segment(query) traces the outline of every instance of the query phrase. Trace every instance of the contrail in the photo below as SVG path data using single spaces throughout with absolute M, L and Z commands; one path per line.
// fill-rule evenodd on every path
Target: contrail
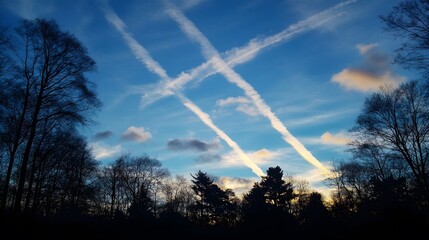
M 209 127 L 216 132 L 218 136 L 222 138 L 228 145 L 236 151 L 241 158 L 245 165 L 249 167 L 254 173 L 260 177 L 266 175 L 250 158 L 239 146 L 236 142 L 232 140 L 229 136 L 215 125 L 208 114 L 204 113 L 201 109 L 188 99 L 181 93 L 175 93 L 181 101 L 187 108 L 193 112 Z
M 135 40 L 125 29 L 125 25 L 121 19 L 120 19 L 107 4 L 103 8 L 107 21 L 111 23 L 122 36 L 138 60 L 142 62 L 150 71 L 158 75 L 164 81 L 171 81 L 171 79 L 161 65 L 152 58 L 146 49 Z M 215 125 L 208 114 L 204 112 L 190 100 L 184 96 L 181 92 L 176 91 L 172 92 L 177 96 L 184 106 L 191 110 L 196 115 L 235 151 L 237 152 L 244 164 L 252 170 L 256 175 L 260 177 L 265 175 L 261 168 L 258 167 L 240 147 L 236 142 L 232 140 L 229 136 Z
M 237 47 L 223 53 L 224 59 L 230 67 L 233 67 L 251 60 L 263 49 L 272 45 L 289 39 L 300 33 L 302 33 L 321 26 L 344 14 L 336 11 L 351 3 L 356 2 L 356 0 L 350 0 L 338 4 L 326 10 L 320 12 L 289 26 L 280 32 L 276 34 L 263 38 L 253 38 L 244 47 Z M 145 107 L 163 97 L 171 95 L 172 93 L 171 89 L 175 89 L 181 91 L 187 83 L 195 79 L 202 80 L 217 72 L 208 61 L 199 66 L 188 71 L 181 73 L 176 79 L 169 81 L 161 81 L 156 84 L 147 85 L 145 91 L 137 88 L 131 90 L 130 94 L 136 92 L 144 92 L 140 106 Z
M 193 41 L 197 42 L 201 46 L 202 52 L 206 59 L 212 62 L 216 70 L 225 76 L 228 81 L 235 84 L 243 90 L 248 97 L 252 100 L 254 104 L 262 114 L 270 120 L 272 127 L 280 133 L 285 141 L 289 143 L 301 156 L 311 164 L 330 176 L 332 172 L 321 163 L 307 150 L 303 144 L 298 141 L 286 128 L 278 118 L 271 110 L 271 109 L 264 101 L 254 88 L 248 83 L 225 62 L 221 57 L 219 53 L 212 45 L 209 41 L 197 28 L 175 5 L 168 1 L 164 1 L 167 12 L 173 20 L 175 20 L 183 32 Z

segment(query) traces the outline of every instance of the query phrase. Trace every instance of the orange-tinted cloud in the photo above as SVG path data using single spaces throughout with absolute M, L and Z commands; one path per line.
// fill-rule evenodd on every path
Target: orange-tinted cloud
M 386 85 L 390 85 L 396 87 L 401 83 L 405 81 L 405 78 L 400 76 L 395 75 L 388 71 L 381 75 L 379 75 L 360 69 L 355 69 L 347 68 L 332 76 L 332 81 L 338 83 L 343 87 L 348 90 L 356 90 L 364 92 L 373 91 L 377 91 L 381 86 Z
M 321 137 L 322 143 L 326 144 L 339 145 L 346 145 L 351 142 L 351 138 L 346 135 L 346 134 L 341 132 L 336 134 L 332 134 L 329 132 L 325 132 Z
M 331 81 L 336 83 L 348 90 L 354 90 L 364 92 L 376 91 L 380 89 L 380 87 L 387 85 L 395 87 L 404 82 L 406 78 L 395 74 L 392 70 L 389 56 L 383 52 L 379 51 L 377 48 L 378 44 L 358 44 L 356 47 L 361 55 L 363 56 L 364 60 L 360 66 L 346 68 L 339 72 L 333 75 Z

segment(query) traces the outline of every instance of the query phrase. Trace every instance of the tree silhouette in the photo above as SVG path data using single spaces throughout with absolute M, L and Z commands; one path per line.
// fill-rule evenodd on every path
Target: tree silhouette
M 140 221 L 144 220 L 149 221 L 154 217 L 153 212 L 153 202 L 151 198 L 149 197 L 148 192 L 144 186 L 142 186 L 137 196 L 131 204 L 131 205 L 128 209 L 129 218 L 135 221 Z
M 96 184 L 99 190 L 99 202 L 100 206 L 99 207 L 104 214 L 108 215 L 112 218 L 119 214 L 123 214 L 126 210 L 122 202 L 124 194 L 124 187 L 123 176 L 125 169 L 125 159 L 122 155 L 112 163 L 99 169 L 97 177 Z
M 12 171 L 18 151 L 22 155 L 19 164 L 17 189 L 14 201 L 15 212 L 21 212 L 29 168 L 29 165 L 37 152 L 38 140 L 43 141 L 44 137 L 59 128 L 81 124 L 86 124 L 90 122 L 89 113 L 101 105 L 93 89 L 93 84 L 85 77 L 85 73 L 94 70 L 95 62 L 89 57 L 85 48 L 74 36 L 69 33 L 61 31 L 55 22 L 41 19 L 23 20 L 16 30 L 8 50 L 8 56 L 14 57 L 10 61 L 15 71 L 9 76 L 17 90 L 15 95 L 18 101 L 10 107 L 7 116 L 9 127 L 6 136 L 9 136 L 9 162 L 3 190 L 1 205 L 3 209 L 6 204 Z
M 339 214 L 344 216 L 349 214 L 353 214 L 357 212 L 361 204 L 368 199 L 370 192 L 369 182 L 372 176 L 365 165 L 360 162 L 356 160 L 352 160 L 338 163 L 334 169 L 335 177 L 329 180 L 331 184 L 331 186 L 335 187 L 336 191 L 333 197 L 334 208 Z
M 260 183 L 255 183 L 250 191 L 244 195 L 242 203 L 242 208 L 243 220 L 247 223 L 254 224 L 258 222 L 261 217 L 268 217 L 269 213 L 269 205 L 266 200 L 265 191 L 260 185 Z
M 163 206 L 163 210 L 164 214 L 178 214 L 185 217 L 189 217 L 189 208 L 194 202 L 194 194 L 192 189 L 186 178 L 183 176 L 178 175 L 174 179 L 170 179 L 170 181 L 163 186 L 163 192 L 165 200 L 165 205 Z
M 352 144 L 354 153 L 356 157 L 366 156 L 367 161 L 372 159 L 375 164 L 372 164 L 373 168 L 381 163 L 378 159 L 383 159 L 387 161 L 391 161 L 396 164 L 380 166 L 378 169 L 382 180 L 391 175 L 399 177 L 406 176 L 412 176 L 411 181 L 415 182 L 418 189 L 422 194 L 418 196 L 421 200 L 421 203 L 427 207 L 429 202 L 429 143 L 429 87 L 427 83 L 415 81 L 410 81 L 401 85 L 397 89 L 388 88 L 384 88 L 379 92 L 373 94 L 367 98 L 361 113 L 357 119 L 355 127 L 351 130 L 355 136 L 355 140 Z M 397 166 L 398 161 L 404 163 L 399 165 L 400 167 L 391 168 L 386 171 L 386 167 L 391 166 Z M 398 175 L 398 171 L 405 172 Z M 372 151 L 366 151 L 369 147 Z M 379 155 L 371 155 L 375 153 Z
M 267 169 L 267 176 L 262 177 L 262 180 L 260 184 L 261 188 L 265 191 L 265 195 L 266 201 L 272 208 L 282 210 L 280 211 L 289 212 L 291 209 L 291 202 L 295 196 L 293 192 L 293 188 L 292 183 L 286 183 L 283 178 L 283 170 L 279 166 L 271 167 Z
M 300 214 L 300 218 L 301 218 L 304 224 L 311 225 L 313 227 L 324 228 L 321 226 L 325 225 L 326 221 L 329 221 L 329 214 L 328 210 L 324 204 L 322 199 L 322 195 L 320 193 L 316 192 L 312 192 L 309 196 L 308 200 L 304 206 Z
M 228 224 L 234 224 L 234 218 L 238 217 L 234 213 L 236 210 L 235 202 L 233 201 L 234 193 L 230 190 L 223 190 L 219 188 L 217 184 L 214 183 L 214 180 L 205 173 L 200 170 L 195 175 L 191 175 L 193 179 L 192 181 L 193 185 L 191 187 L 195 194 L 197 199 L 191 209 L 195 219 L 198 223 L 210 225 Z
M 152 215 L 156 215 L 156 208 L 158 207 L 156 201 L 157 192 L 161 192 L 161 190 L 153 186 L 165 181 L 169 176 L 168 170 L 164 168 L 159 160 L 152 158 L 146 155 L 138 156 L 133 156 L 130 154 L 123 154 L 111 164 L 103 167 L 99 170 L 96 183 L 98 187 L 100 196 L 97 198 L 102 199 L 99 204 L 99 208 L 107 215 L 113 217 L 120 212 L 124 214 L 128 212 L 129 205 L 134 205 L 138 210 L 140 205 L 151 204 L 148 210 L 152 211 Z M 142 200 L 150 200 L 143 204 Z
M 266 176 L 262 177 L 260 183 L 255 183 L 249 193 L 245 194 L 242 203 L 243 219 L 245 228 L 257 234 L 256 228 L 263 228 L 273 230 L 279 227 L 290 229 L 290 235 L 296 225 L 296 221 L 291 213 L 291 203 L 295 196 L 293 192 L 293 185 L 289 181 L 287 184 L 283 178 L 283 170 L 278 166 L 268 168 Z M 269 234 L 274 234 L 274 232 L 270 232 Z
M 385 25 L 384 30 L 389 33 L 390 33 L 395 37 L 403 40 L 402 46 L 396 50 L 395 62 L 406 68 L 419 70 L 425 77 L 429 77 L 429 59 L 428 55 L 429 47 L 429 2 L 425 0 L 407 0 L 401 2 L 395 6 L 389 14 L 380 17 Z

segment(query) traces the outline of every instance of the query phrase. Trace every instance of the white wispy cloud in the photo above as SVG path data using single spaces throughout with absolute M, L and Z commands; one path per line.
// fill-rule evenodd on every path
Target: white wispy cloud
M 246 153 L 252 161 L 259 166 L 263 166 L 266 167 L 276 165 L 282 160 L 294 154 L 291 153 L 292 149 L 284 148 L 273 150 L 263 148 L 256 151 L 247 151 Z M 237 168 L 242 167 L 241 162 L 236 160 L 240 157 L 236 151 L 231 151 L 220 155 L 219 154 L 217 161 L 210 161 L 202 162 L 198 167 L 206 169 L 214 169 L 233 168 Z
M 335 145 L 345 145 L 349 144 L 352 140 L 350 136 L 343 132 L 339 132 L 335 134 L 331 134 L 330 132 L 325 132 L 325 133 L 321 135 L 320 140 L 321 138 L 322 143 L 326 144 Z
M 184 10 L 192 8 L 202 3 L 205 0 L 175 0 L 176 4 L 182 9 Z
M 158 75 L 164 82 L 171 83 L 171 79 L 161 65 L 152 58 L 146 49 L 135 40 L 125 29 L 125 25 L 123 22 L 106 3 L 103 9 L 106 18 L 121 34 L 127 44 L 133 53 L 137 58 L 142 63 L 152 72 Z M 181 93 L 172 88 L 174 94 L 178 97 L 182 104 L 194 113 L 204 123 L 209 127 L 235 151 L 236 151 L 243 163 L 247 166 L 258 176 L 263 176 L 264 172 L 254 163 L 250 159 L 237 143 L 231 139 L 228 135 L 216 126 L 211 119 L 209 115 L 204 112 L 190 100 Z
M 237 105 L 236 110 L 244 113 L 250 116 L 255 116 L 260 115 L 259 111 L 258 110 L 253 104 L 250 99 L 240 96 L 238 97 L 229 97 L 225 99 L 221 99 L 217 100 L 216 105 L 220 107 L 225 107 L 231 105 Z
M 247 193 L 251 190 L 255 183 L 260 181 L 260 179 L 252 178 L 235 178 L 223 176 L 219 178 L 217 182 L 218 186 L 222 188 L 223 189 L 229 189 L 233 190 L 236 196 L 240 198 L 244 195 L 243 194 Z
M 348 4 L 355 2 L 355 0 L 350 0 L 338 4 L 326 10 L 320 12 L 289 26 L 280 32 L 276 34 L 265 37 L 257 37 L 252 39 L 244 46 L 234 48 L 222 54 L 222 56 L 230 67 L 250 61 L 262 50 L 274 44 L 286 41 L 297 35 L 305 32 L 325 25 L 329 23 L 333 23 L 335 19 L 342 15 L 341 9 Z M 210 60 L 188 71 L 182 72 L 177 78 L 169 80 L 163 80 L 155 85 L 150 85 L 141 89 L 141 93 L 143 94 L 141 103 L 142 107 L 145 107 L 161 98 L 171 95 L 176 91 L 181 91 L 187 83 L 193 80 L 197 81 L 201 81 L 214 74 L 218 71 L 212 67 Z
M 16 0 L 12 1 L 2 1 L 1 3 L 3 4 L 13 12 L 17 14 L 19 16 L 25 19 L 32 19 L 46 15 L 55 11 L 56 7 L 56 1 L 52 0 Z
M 258 162 L 265 163 L 276 158 L 281 156 L 284 155 L 285 152 L 282 150 L 275 151 L 271 151 L 265 148 L 264 148 L 257 151 L 253 152 L 250 153 L 251 158 L 256 160 L 254 161 Z
M 230 105 L 235 104 L 249 103 L 250 101 L 249 99 L 245 97 L 240 96 L 238 97 L 229 97 L 225 99 L 220 99 L 216 101 L 216 105 L 221 106 L 221 107 Z
M 126 140 L 137 141 L 142 143 L 147 141 L 148 140 L 152 137 L 151 133 L 147 131 L 142 127 L 140 127 L 130 126 L 122 135 L 122 139 Z
M 356 111 L 356 109 L 348 109 L 346 110 L 339 110 L 332 112 L 328 112 L 317 114 L 307 116 L 303 117 L 292 118 L 287 121 L 289 126 L 301 126 L 305 125 L 305 126 L 317 124 L 324 123 L 341 118 L 352 112 Z
M 364 55 L 365 54 L 372 49 L 373 49 L 379 45 L 375 43 L 371 43 L 373 44 L 357 44 L 356 47 L 359 51 L 361 55 Z
M 311 164 L 326 174 L 331 174 L 331 171 L 328 169 L 311 154 L 299 140 L 294 137 L 286 128 L 283 124 L 271 110 L 271 109 L 264 101 L 252 86 L 247 82 L 237 73 L 222 59 L 219 53 L 212 45 L 209 41 L 183 13 L 173 4 L 167 1 L 164 1 L 168 15 L 179 24 L 178 25 L 185 34 L 193 41 L 197 42 L 201 47 L 202 52 L 206 60 L 211 61 L 215 69 L 225 77 L 229 81 L 235 84 L 243 90 L 248 98 L 251 99 L 254 104 L 261 113 L 270 120 L 272 127 L 280 133 L 285 141 L 289 143 L 301 156 Z
M 389 85 L 395 87 L 402 83 L 406 80 L 405 77 L 400 76 L 393 73 L 388 55 L 382 52 L 377 49 L 378 44 L 358 44 L 356 47 L 361 55 L 365 58 L 362 66 L 346 68 L 332 76 L 331 81 L 336 83 L 348 90 L 354 90 L 363 92 L 376 91 L 385 85 Z
M 113 157 L 119 154 L 120 153 L 122 148 L 121 145 L 108 146 L 98 142 L 96 142 L 91 144 L 91 149 L 95 159 L 98 160 L 100 160 L 106 158 Z

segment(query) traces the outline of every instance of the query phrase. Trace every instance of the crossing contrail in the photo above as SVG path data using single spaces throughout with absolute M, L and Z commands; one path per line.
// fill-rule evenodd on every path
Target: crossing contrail
M 102 9 L 108 22 L 112 24 L 115 28 L 122 36 L 126 43 L 138 60 L 142 63 L 152 72 L 156 74 L 164 81 L 171 81 L 171 79 L 159 63 L 152 58 L 146 49 L 133 38 L 131 34 L 126 31 L 126 26 L 113 10 L 106 4 Z M 193 112 L 205 124 L 210 128 L 234 150 L 240 157 L 244 164 L 252 170 L 256 175 L 260 177 L 265 175 L 261 168 L 259 168 L 241 148 L 238 144 L 234 141 L 224 132 L 215 125 L 208 114 L 204 112 L 190 100 L 181 93 L 175 90 L 172 93 L 176 95 L 183 105 Z
M 166 9 L 166 11 L 171 18 L 176 21 L 178 25 L 190 40 L 197 42 L 201 47 L 202 52 L 207 61 L 212 62 L 213 67 L 220 73 L 230 82 L 235 84 L 243 90 L 248 98 L 252 100 L 254 104 L 261 113 L 263 115 L 269 119 L 273 128 L 279 132 L 284 140 L 288 143 L 308 162 L 319 169 L 327 175 L 331 175 L 331 171 L 313 156 L 310 151 L 308 151 L 302 143 L 292 135 L 264 101 L 256 90 L 237 73 L 232 69 L 210 42 L 186 16 L 172 3 L 165 0 L 164 2 Z
M 263 38 L 260 37 L 251 39 L 247 44 L 241 47 L 237 47 L 227 51 L 222 54 L 224 59 L 230 67 L 247 62 L 254 58 L 261 50 L 277 43 L 283 42 L 297 35 L 324 25 L 344 14 L 338 10 L 345 6 L 356 1 L 357 0 L 350 0 L 338 4 L 298 22 L 290 25 L 288 27 L 277 33 Z M 182 73 L 174 79 L 169 81 L 161 81 L 156 84 L 146 85 L 144 89 L 136 88 L 130 93 L 139 93 L 143 92 L 141 103 L 141 107 L 145 107 L 159 99 L 173 94 L 172 88 L 179 91 L 183 90 L 184 86 L 192 80 L 202 80 L 212 75 L 218 73 L 209 62 L 205 62 L 197 67 Z
M 201 109 L 188 99 L 181 93 L 176 93 L 176 95 L 187 108 L 193 112 L 209 127 L 233 149 L 239 156 L 245 164 L 247 166 L 257 175 L 260 177 L 266 175 L 250 158 L 240 147 L 236 142 L 232 140 L 229 136 L 215 125 L 208 114 L 204 113 Z

